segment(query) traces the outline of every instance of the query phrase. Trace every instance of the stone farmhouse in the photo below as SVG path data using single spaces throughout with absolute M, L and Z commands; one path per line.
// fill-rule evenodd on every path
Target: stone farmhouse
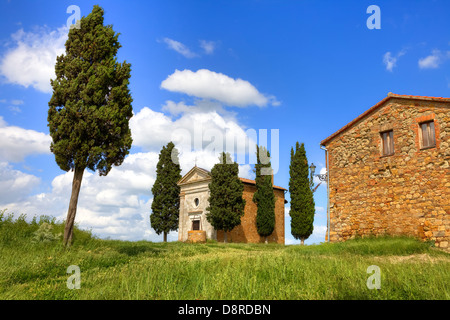
M 214 239 L 220 242 L 224 240 L 224 232 L 220 230 L 215 230 L 206 218 L 206 209 L 209 205 L 208 201 L 209 195 L 209 184 L 212 178 L 209 171 L 195 166 L 178 182 L 180 189 L 180 207 L 178 237 L 178 241 L 191 241 L 195 242 L 207 239 Z M 246 201 L 244 215 L 241 219 L 241 224 L 231 231 L 227 233 L 227 241 L 232 242 L 259 243 L 264 242 L 265 238 L 260 236 L 257 232 L 256 227 L 256 216 L 257 208 L 256 204 L 252 201 L 253 195 L 256 191 L 255 181 L 243 178 L 240 178 L 244 185 L 243 197 Z M 285 193 L 286 189 L 274 185 L 273 188 L 276 200 L 275 209 L 275 229 L 271 236 L 268 237 L 268 241 L 278 243 L 284 244 L 285 240 L 284 210 L 285 202 Z
M 320 143 L 326 150 L 326 162 L 329 184 L 327 240 L 340 241 L 357 236 L 386 234 L 395 235 L 411 235 L 426 240 L 434 241 L 436 246 L 448 250 L 450 239 L 450 98 L 401 95 L 389 93 L 387 97 L 382 100 Z

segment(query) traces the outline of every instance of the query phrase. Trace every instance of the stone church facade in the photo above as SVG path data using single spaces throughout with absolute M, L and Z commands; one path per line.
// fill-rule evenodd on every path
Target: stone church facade
M 329 194 L 328 233 L 331 241 L 340 241 L 357 236 L 386 234 L 397 235 L 411 235 L 426 240 L 434 241 L 436 246 L 448 250 L 450 241 L 450 98 L 444 98 L 400 95 L 389 93 L 388 96 L 348 124 L 321 142 L 326 149 Z
M 206 238 L 216 240 L 220 242 L 224 239 L 224 232 L 215 230 L 206 218 L 206 209 L 209 205 L 209 189 L 208 185 L 211 181 L 211 176 L 209 171 L 195 166 L 178 182 L 180 189 L 180 207 L 178 237 L 178 241 L 187 241 L 189 232 L 196 230 L 201 230 L 206 232 Z M 227 233 L 227 242 L 263 243 L 265 239 L 258 234 L 256 228 L 256 214 L 257 208 L 256 204 L 252 201 L 253 195 L 256 190 L 255 181 L 247 179 L 240 178 L 244 185 L 243 197 L 246 201 L 246 205 L 244 211 L 244 215 L 241 219 L 241 224 L 231 231 Z M 284 220 L 285 193 L 286 189 L 277 186 L 273 186 L 276 201 L 275 208 L 275 229 L 271 236 L 268 237 L 268 241 L 278 243 L 284 244 L 285 239 L 284 232 L 285 231 Z

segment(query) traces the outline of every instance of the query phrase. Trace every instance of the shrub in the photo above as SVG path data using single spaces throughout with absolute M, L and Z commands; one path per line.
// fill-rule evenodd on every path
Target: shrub
M 7 209 L 3 209 L 5 210 L 0 210 L 0 241 L 4 244 L 12 243 L 25 238 L 29 238 L 36 229 L 36 226 L 29 225 L 26 221 L 26 215 L 22 214 L 18 216 L 18 217 L 15 221 L 13 213 L 6 213 Z
M 42 215 L 38 217 L 34 216 L 30 222 L 27 222 L 25 213 L 20 215 L 14 220 L 14 213 L 7 213 L 7 209 L 0 210 L 0 243 L 4 245 L 15 245 L 18 243 L 40 243 L 44 242 L 48 243 L 61 238 L 64 228 L 64 222 L 56 222 L 56 218 L 45 215 Z M 74 230 L 73 241 L 78 244 L 83 245 L 87 243 L 94 238 L 90 230 L 80 230 L 75 223 Z
M 60 239 L 63 233 L 53 234 L 52 229 L 53 231 L 53 225 L 49 223 L 45 222 L 40 225 L 38 230 L 36 230 L 33 234 L 32 242 L 37 243 L 39 242 L 46 243 L 54 241 Z

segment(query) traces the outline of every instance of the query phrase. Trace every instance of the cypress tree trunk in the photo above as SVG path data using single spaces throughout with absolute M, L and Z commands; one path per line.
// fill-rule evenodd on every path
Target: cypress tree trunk
M 167 242 L 167 232 L 164 232 L 164 242 Z
M 224 243 L 227 243 L 227 233 L 228 232 L 224 231 Z
M 305 238 L 301 238 L 301 245 L 304 245 L 304 242 Z
M 70 246 L 72 241 L 73 231 L 74 222 L 76 214 L 78 200 L 84 169 L 76 166 L 74 172 L 71 196 L 69 204 L 68 214 L 67 215 L 64 233 L 64 237 L 63 242 L 64 246 Z

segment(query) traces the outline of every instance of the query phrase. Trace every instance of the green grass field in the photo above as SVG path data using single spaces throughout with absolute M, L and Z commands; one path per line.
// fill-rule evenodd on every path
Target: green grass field
M 36 241 L 35 233 L 44 222 L 53 226 L 51 231 L 54 235 L 62 232 L 63 225 L 45 217 L 27 224 L 24 217 L 15 220 L 0 210 L 0 299 L 174 299 L 178 300 L 211 299 L 278 299 L 450 299 L 450 254 L 433 248 L 429 243 L 424 243 L 411 238 L 368 238 L 351 240 L 343 243 L 325 244 L 305 246 L 287 246 L 272 244 L 227 244 L 212 242 L 204 244 L 133 242 L 96 239 L 88 232 L 75 229 L 74 245 L 68 249 L 63 248 L 60 240 Z M 72 275 L 65 272 L 70 265 L 78 265 L 81 272 L 80 289 L 67 289 L 67 279 Z M 366 284 L 372 273 L 367 273 L 367 268 L 372 265 L 379 266 L 381 273 L 381 288 L 369 290 Z

